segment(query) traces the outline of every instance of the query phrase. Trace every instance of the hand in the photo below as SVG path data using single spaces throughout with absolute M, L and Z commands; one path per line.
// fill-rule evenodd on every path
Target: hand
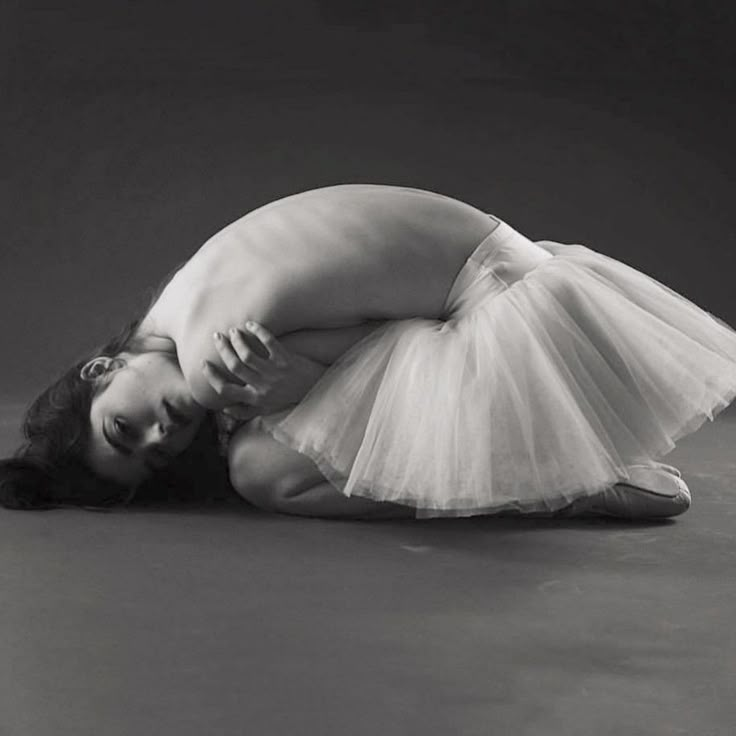
M 217 394 L 228 402 L 225 412 L 240 419 L 250 419 L 258 415 L 276 412 L 298 403 L 316 382 L 325 370 L 325 366 L 301 355 L 287 350 L 264 326 L 248 321 L 245 329 L 231 328 L 227 334 L 215 333 L 214 338 L 216 348 L 226 370 L 207 361 L 203 365 L 204 375 Z

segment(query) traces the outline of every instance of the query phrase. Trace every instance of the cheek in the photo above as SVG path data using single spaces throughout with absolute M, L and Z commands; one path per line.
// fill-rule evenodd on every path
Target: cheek
M 102 424 L 103 417 L 114 415 L 117 411 L 120 403 L 117 397 L 114 385 L 110 384 L 101 390 L 93 401 L 91 413 L 91 418 L 94 423 L 96 418 L 98 424 Z
M 153 393 L 148 381 L 140 375 L 132 373 L 120 376 L 118 385 L 113 387 L 115 390 L 111 397 L 115 402 L 116 406 L 132 418 L 137 418 L 142 421 L 146 420 L 149 408 L 155 401 L 151 398 Z

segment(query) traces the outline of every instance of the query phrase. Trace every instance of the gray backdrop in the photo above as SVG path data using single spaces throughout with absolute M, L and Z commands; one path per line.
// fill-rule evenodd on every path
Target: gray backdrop
M 2 10 L 5 163 L 2 167 L 4 231 L 0 260 L 0 337 L 3 347 L 0 399 L 7 408 L 25 402 L 69 362 L 100 341 L 141 308 L 160 279 L 222 226 L 262 203 L 304 189 L 342 182 L 396 183 L 442 191 L 495 213 L 532 237 L 584 243 L 645 270 L 733 324 L 736 308 L 732 296 L 734 212 L 733 189 L 734 36 L 736 9 L 724 2 L 521 0 L 493 4 L 358 0 L 271 0 L 267 3 L 102 3 L 73 1 L 56 6 L 20 0 Z
M 12 2 L 0 8 L 2 68 L 3 235 L 0 247 L 0 450 L 7 446 L 19 406 L 67 363 L 130 317 L 160 278 L 223 225 L 270 199 L 314 186 L 353 181 L 398 183 L 444 191 L 492 211 L 532 237 L 582 242 L 642 268 L 735 324 L 733 293 L 735 212 L 733 207 L 734 9 L 706 0 L 447 2 L 392 0 L 271 1 L 260 3 L 205 3 Z M 696 498 L 693 510 L 670 525 L 485 518 L 368 524 L 305 520 L 233 509 L 144 508 L 91 516 L 84 511 L 0 514 L 2 564 L 0 730 L 9 736 L 279 734 L 599 736 L 733 735 L 734 729 L 734 505 L 736 423 L 723 420 L 684 440 L 667 460 L 682 468 Z

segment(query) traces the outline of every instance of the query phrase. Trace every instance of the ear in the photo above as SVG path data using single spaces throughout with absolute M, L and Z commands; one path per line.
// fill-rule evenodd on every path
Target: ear
M 80 377 L 85 381 L 95 382 L 102 377 L 125 365 L 125 361 L 121 358 L 115 358 L 104 356 L 97 356 L 86 363 L 82 368 L 80 372 Z

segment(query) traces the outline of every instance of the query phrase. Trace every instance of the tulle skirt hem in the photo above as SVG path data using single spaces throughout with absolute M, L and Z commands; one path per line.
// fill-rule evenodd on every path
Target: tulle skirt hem
M 513 511 L 520 514 L 551 513 L 562 509 L 579 499 L 595 495 L 616 484 L 630 479 L 628 468 L 633 463 L 633 457 L 628 465 L 619 466 L 612 474 L 591 482 L 583 487 L 570 487 L 556 495 L 535 499 L 500 501 L 486 505 L 468 504 L 464 498 L 454 498 L 449 494 L 440 500 L 438 506 L 418 506 L 414 495 L 400 496 L 392 488 L 381 488 L 374 485 L 362 487 L 349 493 L 345 491 L 347 477 L 336 469 L 325 453 L 321 453 L 316 447 L 303 445 L 296 436 L 290 435 L 276 424 L 265 427 L 273 438 L 305 455 L 311 459 L 328 482 L 347 496 L 356 495 L 381 502 L 386 501 L 416 508 L 416 519 L 447 517 L 457 518 Z M 720 412 L 729 406 L 736 397 L 736 388 L 708 410 L 693 417 L 668 439 L 660 449 L 653 448 L 647 458 L 638 458 L 644 462 L 655 461 L 674 449 L 678 440 L 696 431 L 707 421 L 713 421 Z
M 545 241 L 533 243 L 503 222 L 501 231 L 476 251 L 455 280 L 444 320 L 412 319 L 389 323 L 364 339 L 335 363 L 299 405 L 278 415 L 262 418 L 262 427 L 277 440 L 310 457 L 331 484 L 345 494 L 416 507 L 418 517 L 475 515 L 512 509 L 522 512 L 554 511 L 628 478 L 627 466 L 655 461 L 673 449 L 676 441 L 712 419 L 736 397 L 736 331 L 648 275 L 586 247 Z

